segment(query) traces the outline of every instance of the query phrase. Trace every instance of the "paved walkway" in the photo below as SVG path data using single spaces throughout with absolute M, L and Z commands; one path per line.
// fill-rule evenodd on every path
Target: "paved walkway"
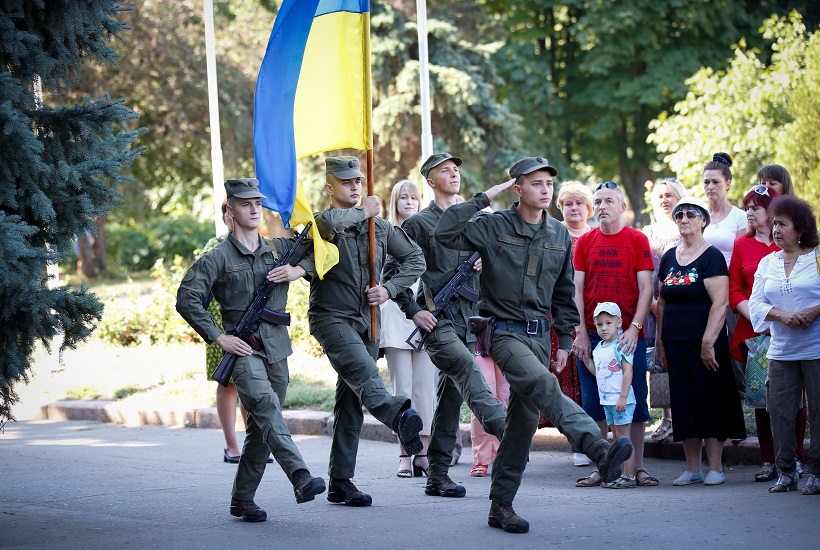
M 247 524 L 228 515 L 229 494 L 235 466 L 221 462 L 222 435 L 220 430 L 148 426 L 128 427 L 113 423 L 44 420 L 9 423 L 0 435 L 0 464 L 4 473 L 0 487 L 0 548 L 242 548 L 322 549 L 519 548 L 564 548 L 583 549 L 656 547 L 676 549 L 741 547 L 745 550 L 780 548 L 813 548 L 817 543 L 817 519 L 820 515 L 820 498 L 794 494 L 769 495 L 764 484 L 752 482 L 755 466 L 727 467 L 727 484 L 716 487 L 672 487 L 670 481 L 683 470 L 683 463 L 672 460 L 647 459 L 647 468 L 663 481 L 660 487 L 618 491 L 598 488 L 576 489 L 573 481 L 588 469 L 573 467 L 564 451 L 533 452 L 514 508 L 532 524 L 530 534 L 511 535 L 486 526 L 490 478 L 469 478 L 469 464 L 459 464 L 450 473 L 468 489 L 463 500 L 424 496 L 424 478 L 401 479 L 394 476 L 398 465 L 396 444 L 370 440 L 361 441 L 356 482 L 374 497 L 371 508 L 358 509 L 329 504 L 322 495 L 312 502 L 296 505 L 291 486 L 277 465 L 270 465 L 256 499 L 270 514 L 267 523 Z M 328 436 L 294 436 L 313 473 L 321 474 L 326 469 L 330 443 Z M 625 510 L 630 521 L 619 521 L 617 516 Z

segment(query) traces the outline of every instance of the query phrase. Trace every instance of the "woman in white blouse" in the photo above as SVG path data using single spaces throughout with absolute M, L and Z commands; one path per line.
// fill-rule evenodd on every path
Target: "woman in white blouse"
M 433 415 L 437 370 L 426 352 L 415 352 L 405 341 L 415 328 L 415 324 L 408 319 L 393 300 L 388 300 L 381 305 L 380 346 L 384 351 L 387 362 L 393 393 L 410 397 L 413 406 L 422 418 L 424 429 L 419 433 L 424 449 L 413 458 L 400 446 L 400 461 L 397 476 L 407 478 L 425 475 L 428 467 L 426 449 L 428 444 Z M 398 227 L 408 218 L 419 211 L 420 201 L 420 193 L 416 184 L 408 180 L 399 180 L 392 189 L 388 221 Z M 419 281 L 412 286 L 413 293 L 417 293 Z
M 820 495 L 820 421 L 820 321 L 816 320 L 820 312 L 820 255 L 816 220 L 809 204 L 793 196 L 785 195 L 772 200 L 769 210 L 773 215 L 773 238 L 782 250 L 763 257 L 757 270 L 749 303 L 752 325 L 756 332 L 771 331 L 771 342 L 767 355 L 769 362 L 768 408 L 771 418 L 776 453 L 776 464 L 781 474 L 776 484 L 768 490 L 773 493 L 796 490 L 799 477 L 796 467 L 794 419 L 802 400 L 802 390 L 805 385 L 809 406 L 809 421 L 812 429 L 810 446 L 805 456 L 809 476 L 802 492 L 805 495 Z
M 744 212 L 730 203 L 726 194 L 732 186 L 731 157 L 728 153 L 720 152 L 714 155 L 712 160 L 704 166 L 703 181 L 711 221 L 704 231 L 703 236 L 709 244 L 716 247 L 723 255 L 728 268 L 735 239 L 743 235 L 747 230 L 747 221 Z

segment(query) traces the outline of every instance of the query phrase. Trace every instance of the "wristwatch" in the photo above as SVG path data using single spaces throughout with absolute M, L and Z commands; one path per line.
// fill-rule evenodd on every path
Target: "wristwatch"
M 636 327 L 639 331 L 642 330 L 643 326 L 642 324 L 634 321 L 630 323 L 630 324 Z

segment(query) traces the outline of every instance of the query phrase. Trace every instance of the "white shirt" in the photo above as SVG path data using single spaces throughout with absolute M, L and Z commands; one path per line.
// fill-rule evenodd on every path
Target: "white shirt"
M 714 223 L 709 224 L 703 231 L 703 237 L 708 243 L 716 247 L 723 254 L 728 268 L 734 244 L 739 232 L 748 230 L 748 224 L 745 213 L 737 207 L 732 206 L 728 215 L 722 220 L 716 224 Z
M 754 330 L 759 333 L 769 329 L 772 336 L 767 358 L 787 361 L 820 359 L 820 317 L 805 329 L 800 327 L 790 328 L 779 321 L 767 321 L 765 318 L 773 306 L 787 312 L 796 312 L 820 304 L 820 277 L 815 257 L 817 247 L 811 252 L 798 256 L 789 278 L 785 274 L 782 251 L 773 252 L 762 259 L 756 272 L 751 296 L 749 302 L 751 320 Z
M 621 393 L 624 378 L 621 366 L 623 359 L 633 365 L 634 355 L 626 354 L 617 349 L 618 343 L 616 339 L 611 343 L 599 342 L 593 351 L 593 356 L 599 393 L 599 401 L 601 405 L 616 405 Z M 627 404 L 636 404 L 636 399 L 632 387 L 630 386 L 627 398 Z

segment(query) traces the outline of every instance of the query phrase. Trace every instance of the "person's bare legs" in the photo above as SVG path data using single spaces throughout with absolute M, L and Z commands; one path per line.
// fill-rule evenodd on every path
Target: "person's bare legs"
M 235 386 L 231 381 L 226 388 L 217 383 L 216 399 L 217 411 L 224 435 L 226 446 L 226 451 L 229 456 L 239 456 L 241 452 L 237 442 L 235 425 L 236 421 L 237 391 Z M 247 425 L 247 414 L 242 407 L 243 422 Z
M 636 461 L 637 447 L 628 459 L 622 463 L 622 475 L 631 477 L 635 477 L 636 469 Z M 616 439 L 619 437 L 625 437 L 630 438 L 632 433 L 634 432 L 634 423 L 623 425 L 613 425 L 613 431 Z
M 643 469 L 644 465 L 643 461 L 646 425 L 646 422 L 631 422 L 629 432 L 625 434 L 631 441 L 633 445 L 633 451 L 631 460 L 634 460 L 635 469 Z
M 706 456 L 709 470 L 722 473 L 722 453 L 724 446 L 724 442 L 719 441 L 715 438 L 705 439 L 705 444 Z
M 684 440 L 683 445 L 684 450 L 687 463 L 687 471 L 693 474 L 701 472 L 702 456 L 702 450 L 703 440 L 698 438 L 692 438 Z

